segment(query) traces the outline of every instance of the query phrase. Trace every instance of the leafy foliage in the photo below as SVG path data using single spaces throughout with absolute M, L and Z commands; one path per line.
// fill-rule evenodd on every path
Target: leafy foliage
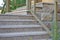
M 26 0 L 10 0 L 10 10 L 14 10 L 19 7 L 25 6 L 26 4 Z M 0 13 L 5 13 L 5 10 L 4 9 L 6 8 L 6 4 L 5 4 L 2 9 L 2 12 Z M 6 3 L 6 0 L 3 0 L 4 3 Z
M 12 10 L 16 9 L 17 8 L 25 5 L 26 4 L 26 0 L 11 0 L 11 4 L 10 2 L 11 6 L 10 4 Z

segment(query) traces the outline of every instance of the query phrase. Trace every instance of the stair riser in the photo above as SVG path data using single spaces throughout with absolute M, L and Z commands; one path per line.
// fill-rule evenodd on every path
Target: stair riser
M 42 35 L 40 36 L 29 36 L 21 37 L 17 37 L 5 38 L 0 38 L 0 40 L 30 40 L 41 39 L 46 39 L 50 37 L 47 35 Z
M 40 24 L 39 23 L 35 21 L 31 22 L 33 21 L 0 21 L 0 25 L 28 25 L 33 24 L 31 25 L 35 24 L 38 25 L 36 24 Z
M 24 28 L 18 29 L 20 28 L 10 29 L 0 29 L 0 33 L 5 33 L 8 32 L 6 33 L 15 32 L 24 32 L 35 31 L 43 31 L 42 28 L 43 27 L 40 27 L 36 28 Z

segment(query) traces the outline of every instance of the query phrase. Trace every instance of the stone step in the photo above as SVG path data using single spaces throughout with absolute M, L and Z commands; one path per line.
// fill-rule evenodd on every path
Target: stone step
M 34 17 L 32 16 L 0 16 L 0 19 L 34 19 Z
M 37 40 L 53 40 L 51 39 L 34 39 Z
M 13 22 L 18 21 L 16 22 L 20 21 L 18 22 L 23 21 L 37 21 L 34 19 L 17 19 L 19 18 L 14 19 L 10 19 L 6 18 L 8 19 L 3 18 L 5 19 L 0 19 L 0 22 L 3 22 L 1 21 L 6 22 L 4 21 L 8 22 L 12 22 L 11 21 Z
M 11 14 L 12 15 L 6 14 L 0 14 L 0 16 L 32 16 L 30 13 L 26 15 L 13 15 Z
M 31 37 L 29 38 L 23 37 L 25 38 L 18 37 L 14 37 L 12 38 L 0 38 L 0 40 L 51 40 L 53 39 L 46 39 L 48 38 L 42 39 L 35 39 L 37 38 L 33 39 Z M 32 39 L 30 39 L 30 38 L 31 38 Z
M 0 28 L 28 28 L 37 27 L 41 27 L 41 25 L 0 25 Z
M 30 32 L 19 32 L 7 33 L 0 33 L 0 37 L 17 37 L 21 36 L 19 37 L 24 36 L 36 36 L 43 35 L 47 35 L 49 33 L 45 31 L 39 31 L 35 32 L 37 31 L 33 32 L 34 31 Z
M 27 11 L 29 10 L 24 10 L 20 9 L 22 10 L 15 10 L 11 12 L 7 13 L 4 14 L 7 14 L 12 15 L 10 14 L 15 15 L 27 15 Z
M 40 36 L 38 37 L 39 36 L 34 37 L 30 36 L 31 37 L 14 37 L 4 38 L 0 38 L 0 40 L 53 40 L 50 38 L 40 38 Z
M 27 27 L 25 28 L 0 28 L 0 33 L 5 33 L 16 32 L 29 32 L 34 31 L 32 32 L 39 31 L 46 31 L 42 29 L 44 28 L 40 27 Z
M 20 21 L 21 20 L 17 21 L 7 21 L 3 20 L 5 21 L 0 21 L 0 25 L 38 25 L 40 24 L 36 21 L 22 21 L 24 20 Z
M 12 12 L 8 13 L 4 13 L 6 14 L 11 15 L 27 15 L 27 12 Z
M 32 20 L 28 21 L 22 21 L 24 20 L 20 21 L 21 20 L 17 21 L 7 21 L 3 20 L 5 21 L 0 21 L 0 25 L 33 25 L 37 24 L 35 25 L 40 24 L 36 21 L 30 21 Z

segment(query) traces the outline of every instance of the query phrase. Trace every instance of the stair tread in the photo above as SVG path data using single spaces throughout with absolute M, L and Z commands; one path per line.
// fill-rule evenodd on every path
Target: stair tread
M 42 35 L 48 34 L 48 32 L 44 31 L 39 31 L 35 32 L 19 32 L 7 33 L 0 33 L 0 37 L 11 37 L 22 36 L 31 36 Z
M 0 14 L 0 16 L 33 16 L 29 14 L 25 15 L 19 15 L 18 13 L 18 15 L 6 14 Z
M 0 28 L 30 28 L 37 27 L 41 27 L 41 25 L 0 25 Z
M 5 20 L 1 19 L 0 20 L 1 21 L 37 21 L 33 19 L 3 19 Z
M 37 40 L 53 40 L 51 39 L 34 39 Z
M 12 19 L 36 19 L 34 17 L 30 16 L 0 16 L 0 20 Z

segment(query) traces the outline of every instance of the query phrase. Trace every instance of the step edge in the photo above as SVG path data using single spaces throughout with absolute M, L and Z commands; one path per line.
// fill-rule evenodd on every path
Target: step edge
M 33 19 L 3 19 L 5 20 L 0 19 L 0 21 L 37 21 Z
M 43 27 L 39 25 L 0 25 L 0 28 L 28 28 L 39 27 Z

